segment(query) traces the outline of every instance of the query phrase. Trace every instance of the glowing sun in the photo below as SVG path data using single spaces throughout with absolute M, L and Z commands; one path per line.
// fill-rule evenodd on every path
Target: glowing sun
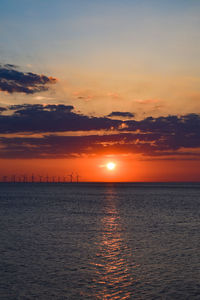
M 108 162 L 106 166 L 108 170 L 112 170 L 115 169 L 116 165 L 115 163 L 111 162 L 109 162 L 109 164 Z

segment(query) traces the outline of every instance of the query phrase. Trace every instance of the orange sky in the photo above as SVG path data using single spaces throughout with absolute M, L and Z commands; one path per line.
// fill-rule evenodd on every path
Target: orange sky
M 30 177 L 33 174 L 39 180 L 38 174 L 39 175 L 46 177 L 48 173 L 48 177 L 56 176 L 65 177 L 73 172 L 74 176 L 73 180 L 76 181 L 77 172 L 80 176 L 80 181 L 91 181 L 120 182 L 135 181 L 133 182 L 142 181 L 146 182 L 157 181 L 200 181 L 200 176 L 199 172 L 200 166 L 200 162 L 192 161 L 141 161 L 116 158 L 109 159 L 105 157 L 101 157 L 99 158 L 94 158 L 74 159 L 70 160 L 66 159 L 38 160 L 33 159 L 31 160 L 4 160 L 0 159 L 1 171 L 0 176 L 6 175 L 10 176 L 14 174 L 20 175 L 21 177 L 25 174 Z M 106 163 L 111 161 L 116 163 L 116 167 L 113 171 L 109 171 L 106 167 Z M 69 177 L 65 180 L 70 181 Z
M 102 0 L 50 1 L 30 1 L 20 0 L 9 5 L 9 1 L 0 1 L 0 27 L 6 29 L 0 32 L 1 44 L 0 79 L 0 176 L 39 174 L 53 176 L 64 176 L 72 173 L 81 175 L 80 180 L 89 181 L 200 181 L 199 167 L 200 162 L 200 2 L 195 0 L 185 1 L 176 0 L 170 1 L 145 0 L 141 1 Z M 116 169 L 110 172 L 105 166 L 108 161 L 115 161 Z

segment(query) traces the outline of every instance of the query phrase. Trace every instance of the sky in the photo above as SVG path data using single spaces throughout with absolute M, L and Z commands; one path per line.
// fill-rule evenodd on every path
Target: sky
M 57 0 L 1 0 L 0 5 L 0 164 L 0 176 L 22 175 L 65 176 L 78 174 L 83 181 L 200 181 L 200 175 L 200 1 L 194 0 L 101 0 Z M 109 170 L 106 166 L 110 162 L 117 164 L 113 170 Z

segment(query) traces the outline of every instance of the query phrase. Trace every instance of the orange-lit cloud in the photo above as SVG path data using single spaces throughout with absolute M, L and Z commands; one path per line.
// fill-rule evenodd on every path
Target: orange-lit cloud
M 138 99 L 134 101 L 140 104 L 155 104 L 160 102 L 160 100 L 156 99 Z

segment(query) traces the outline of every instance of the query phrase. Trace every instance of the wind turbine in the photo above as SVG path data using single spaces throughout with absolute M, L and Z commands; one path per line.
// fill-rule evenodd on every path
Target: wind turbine
M 34 181 L 34 174 L 32 174 L 31 179 L 32 184 Z
M 26 183 L 27 181 L 27 176 L 25 174 L 21 176 L 23 176 L 23 182 Z
M 12 177 L 11 181 L 15 183 L 16 181 L 16 175 L 14 175 L 16 174 L 12 175 Z
M 70 178 L 70 181 L 72 184 L 73 180 L 73 172 L 67 176 L 71 177 Z
M 7 182 L 7 176 L 3 176 L 3 182 Z
M 76 178 L 76 182 L 78 183 L 81 176 L 77 173 Z

